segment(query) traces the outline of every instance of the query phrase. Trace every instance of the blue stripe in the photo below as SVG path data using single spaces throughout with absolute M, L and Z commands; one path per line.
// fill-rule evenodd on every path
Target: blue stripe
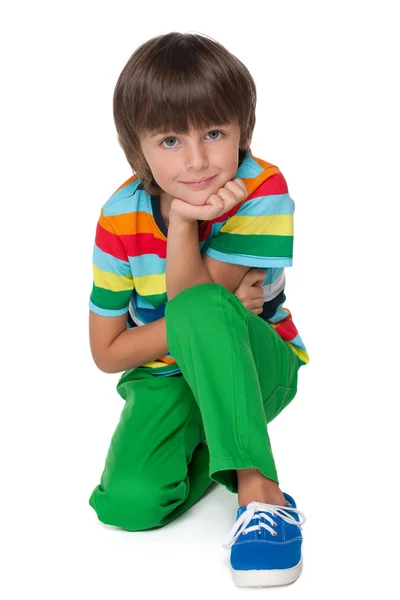
M 156 254 L 152 254 L 148 253 L 133 257 L 129 257 L 130 268 L 132 273 L 133 273 L 134 277 L 139 277 L 165 273 L 166 267 L 166 259 L 162 259 Z
M 105 216 L 111 216 L 133 212 L 136 201 L 135 193 L 136 189 L 140 183 L 140 180 L 136 180 L 118 190 L 109 198 L 102 208 Z
M 136 292 L 133 298 L 132 296 L 132 305 L 134 312 L 136 309 L 136 305 L 140 310 L 141 308 L 148 309 L 154 309 L 154 306 L 144 297 L 137 293 Z
M 293 345 L 305 351 L 306 351 L 306 349 L 303 342 L 302 341 L 300 336 L 298 335 L 296 335 L 296 336 L 293 340 L 289 340 Z
M 172 375 L 177 374 L 181 372 L 181 370 L 180 368 L 172 371 L 170 371 L 167 373 L 157 373 L 157 368 L 155 368 L 153 373 L 153 371 L 152 370 L 152 375 L 162 377 L 167 377 Z
M 109 254 L 104 252 L 94 243 L 93 256 L 93 263 L 99 268 L 104 271 L 116 274 L 122 276 L 127 276 L 132 274 L 129 262 L 123 261 Z
M 275 314 L 270 318 L 268 320 L 269 322 L 274 324 L 278 323 L 283 320 L 283 319 L 288 317 L 288 312 L 283 310 L 282 309 L 283 303 L 281 303 L 276 310 Z
M 292 266 L 292 258 L 264 257 L 250 255 L 234 254 L 223 253 L 212 248 L 207 248 L 206 254 L 213 258 L 222 262 L 247 266 L 252 267 L 266 268 L 271 267 L 287 267 Z
M 275 282 L 281 275 L 285 268 L 281 267 L 279 268 L 268 268 L 267 272 L 266 273 L 266 278 L 264 284 L 265 285 L 271 284 Z
M 259 216 L 293 214 L 293 209 L 292 200 L 289 194 L 285 193 L 286 194 L 268 195 L 250 199 L 243 204 L 234 216 Z
M 245 157 L 236 174 L 236 178 L 255 178 L 264 170 L 253 158 L 249 151 Z
M 122 309 L 105 309 L 95 306 L 92 301 L 89 301 L 89 307 L 91 311 L 101 316 L 111 317 L 120 316 L 125 314 L 128 312 L 128 308 Z
M 151 304 L 151 308 L 148 309 L 144 308 L 139 308 L 138 306 L 134 306 L 134 314 L 142 321 L 146 324 L 153 322 L 162 318 L 165 316 L 166 303 L 161 305 L 155 309 Z
M 136 190 L 137 182 L 135 182 L 126 186 L 130 192 L 122 194 L 124 188 L 109 199 L 103 207 L 103 212 L 105 216 L 112 216 L 136 212 L 144 212 L 152 216 L 151 197 L 143 190 Z M 132 193 L 132 188 L 134 189 Z

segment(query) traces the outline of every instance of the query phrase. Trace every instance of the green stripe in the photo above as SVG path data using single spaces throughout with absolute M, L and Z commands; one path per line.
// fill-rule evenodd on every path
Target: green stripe
M 227 233 L 219 233 L 218 236 L 211 240 L 210 247 L 218 251 L 234 254 L 239 254 L 266 257 L 287 257 L 292 258 L 293 250 L 293 236 L 273 235 L 243 235 Z
M 147 296 L 145 296 L 146 301 L 150 303 L 154 308 L 158 308 L 161 304 L 163 304 L 167 302 L 167 293 L 165 292 L 161 294 L 154 294 Z
M 104 289 L 105 288 L 98 287 L 93 284 L 92 292 L 90 298 L 93 303 L 100 308 L 107 309 L 122 309 L 127 307 L 132 294 L 132 290 L 126 290 L 117 292 Z

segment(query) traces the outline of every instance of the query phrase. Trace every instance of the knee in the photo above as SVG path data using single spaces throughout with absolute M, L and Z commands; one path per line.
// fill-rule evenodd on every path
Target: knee
M 93 491 L 88 502 L 95 511 L 99 520 L 105 524 L 119 527 L 129 531 L 138 531 L 161 527 L 166 524 L 164 520 L 168 506 L 163 501 L 163 495 L 162 490 L 156 488 L 154 484 L 143 479 L 137 480 L 131 479 L 123 485 L 110 485 L 106 490 L 99 484 Z M 173 506 L 169 506 L 171 511 Z
M 180 321 L 185 315 L 192 320 L 193 311 L 202 311 L 208 313 L 210 310 L 210 306 L 217 305 L 221 302 L 221 298 L 225 289 L 222 285 L 211 282 L 199 284 L 183 289 L 166 304 L 165 315 L 167 319 L 176 315 Z M 229 294 L 230 292 L 226 290 Z

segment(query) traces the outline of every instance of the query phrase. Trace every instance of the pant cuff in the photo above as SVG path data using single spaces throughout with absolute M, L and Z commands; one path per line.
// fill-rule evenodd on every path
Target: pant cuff
M 240 469 L 252 468 L 257 469 L 266 477 L 273 480 L 279 485 L 279 482 L 276 470 L 274 466 L 262 464 L 261 461 L 253 464 L 247 457 L 225 457 L 221 458 L 214 458 L 210 460 L 210 464 L 209 477 L 214 481 L 224 486 L 233 493 L 238 493 L 238 481 L 236 471 Z

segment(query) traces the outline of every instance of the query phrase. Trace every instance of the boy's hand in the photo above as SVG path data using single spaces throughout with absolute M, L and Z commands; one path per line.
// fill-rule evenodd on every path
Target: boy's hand
M 244 182 L 239 177 L 229 181 L 214 194 L 209 197 L 204 205 L 200 206 L 195 206 L 177 198 L 173 198 L 170 209 L 169 217 L 177 216 L 186 221 L 191 222 L 195 222 L 198 220 L 202 220 L 206 221 L 214 219 L 230 211 L 236 205 L 246 198 L 248 194 L 247 188 Z
M 246 274 L 234 293 L 241 301 L 244 306 L 250 311 L 258 315 L 262 312 L 264 301 L 264 293 L 262 287 L 261 287 L 266 277 L 266 272 L 264 269 L 256 268 L 251 268 Z

